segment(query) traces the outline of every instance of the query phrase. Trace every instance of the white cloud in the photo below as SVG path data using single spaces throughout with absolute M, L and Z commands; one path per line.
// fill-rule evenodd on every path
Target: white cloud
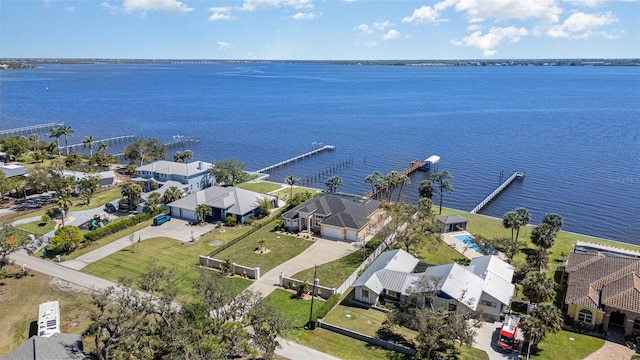
M 208 19 L 209 21 L 230 20 L 236 19 L 236 17 L 231 15 L 230 13 L 232 9 L 232 8 L 228 6 L 224 6 L 222 7 L 214 7 L 207 9 L 212 13 L 211 15 Z
M 571 4 L 575 6 L 580 6 L 585 7 L 596 8 L 603 4 L 607 3 L 618 2 L 637 2 L 640 0 L 565 0 L 563 1 Z
M 374 47 L 378 45 L 378 43 L 374 41 L 370 42 L 368 42 L 365 44 L 369 47 Z
M 521 37 L 529 35 L 529 31 L 524 28 L 517 28 L 512 26 L 510 27 L 492 27 L 485 35 L 480 31 L 476 31 L 460 41 L 456 40 L 451 40 L 451 43 L 458 46 L 466 46 L 475 47 L 483 51 L 483 55 L 486 57 L 491 56 L 497 53 L 496 49 L 504 40 L 508 40 L 513 43 L 519 41 Z
M 140 11 L 144 14 L 148 11 L 162 11 L 177 14 L 184 14 L 194 10 L 181 2 L 176 0 L 124 0 L 123 5 L 123 10 L 126 12 Z
M 383 21 L 385 22 L 374 22 L 373 27 L 379 30 L 384 30 L 389 27 L 395 25 L 388 21 Z
M 437 22 L 440 14 L 437 10 L 429 6 L 423 6 L 414 10 L 413 15 L 403 18 L 402 21 L 403 23 L 424 24 L 432 23 Z
M 467 25 L 467 30 L 471 31 L 475 31 L 480 30 L 483 28 L 482 25 L 476 24 L 472 24 L 468 26 Z
M 313 8 L 313 0 L 245 0 L 242 7 L 242 10 L 253 11 L 261 7 L 290 7 L 296 9 Z
M 104 8 L 110 11 L 111 14 L 115 14 L 118 10 L 118 7 L 110 4 L 109 2 L 102 2 L 100 5 L 100 7 Z
M 70 6 L 65 10 L 68 12 L 73 12 L 75 11 L 75 7 L 74 6 Z
M 354 28 L 354 30 L 355 30 L 361 34 L 368 35 L 373 33 L 373 29 L 372 31 L 369 26 L 365 24 L 361 24 Z
M 556 5 L 556 0 L 459 0 L 455 6 L 456 12 L 465 12 L 468 20 L 473 23 L 480 22 L 489 19 L 501 20 L 514 19 L 524 20 L 529 19 L 537 19 L 540 23 L 549 25 L 559 22 L 559 16 L 562 12 L 562 8 Z
M 218 50 L 226 50 L 230 48 L 231 47 L 229 43 L 227 42 L 222 41 L 218 41 L 216 42 L 218 46 Z
M 595 30 L 618 21 L 618 20 L 614 15 L 610 13 L 589 14 L 581 12 L 578 12 L 571 15 L 560 25 L 551 26 L 547 32 L 548 36 L 556 38 L 587 38 L 596 35 L 601 35 L 607 38 L 613 37 L 613 35 L 600 31 L 595 31 Z
M 307 20 L 314 19 L 316 16 L 316 14 L 312 12 L 299 12 L 292 16 L 293 19 L 298 20 Z
M 383 40 L 386 41 L 398 38 L 401 34 L 400 32 L 394 29 L 392 29 L 382 36 Z

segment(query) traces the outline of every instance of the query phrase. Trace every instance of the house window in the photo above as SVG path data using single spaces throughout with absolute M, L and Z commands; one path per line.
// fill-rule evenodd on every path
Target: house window
M 634 322 L 633 328 L 639 330 L 640 330 L 640 317 L 638 318 L 636 318 Z
M 588 323 L 591 324 L 593 319 L 593 315 L 591 311 L 584 309 L 583 309 L 579 311 L 577 320 L 580 322 Z
M 484 300 L 481 300 L 480 303 L 481 305 L 489 307 L 495 308 L 497 307 L 497 303 Z
M 363 287 L 361 291 L 362 293 L 362 297 L 364 301 L 368 301 L 369 299 L 369 290 L 364 288 Z
M 448 305 L 448 311 L 456 311 L 457 309 L 457 301 L 455 300 L 449 300 Z

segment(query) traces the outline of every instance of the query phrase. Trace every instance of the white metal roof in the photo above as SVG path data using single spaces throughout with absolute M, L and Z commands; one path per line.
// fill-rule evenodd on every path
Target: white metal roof
M 434 164 L 439 162 L 440 158 L 440 157 L 436 155 L 431 155 L 433 156 L 428 157 L 425 161 L 429 163 L 434 163 Z

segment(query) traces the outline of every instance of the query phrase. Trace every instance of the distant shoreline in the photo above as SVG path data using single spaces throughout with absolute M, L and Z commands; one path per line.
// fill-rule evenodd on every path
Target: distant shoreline
M 7 65 L 7 68 L 30 68 L 42 64 L 88 65 L 97 64 L 206 64 L 225 63 L 236 64 L 240 63 L 247 64 L 319 64 L 381 66 L 418 66 L 425 67 L 478 66 L 640 66 L 640 59 L 636 58 L 614 59 L 601 58 L 551 59 L 445 59 L 387 60 L 259 60 L 237 59 L 121 59 L 99 58 L 6 58 L 0 60 L 0 65 Z

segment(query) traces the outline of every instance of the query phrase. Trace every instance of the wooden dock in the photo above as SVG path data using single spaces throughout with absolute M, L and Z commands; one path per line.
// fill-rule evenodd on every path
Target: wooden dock
M 134 135 L 123 135 L 125 136 L 120 136 L 103 139 L 97 139 L 93 141 L 97 148 L 100 143 L 105 142 L 110 145 L 113 144 L 133 142 L 137 137 Z M 70 151 L 76 148 L 81 148 L 85 147 L 85 143 L 77 143 L 66 146 L 63 145 L 59 147 L 61 151 L 68 147 Z
M 65 125 L 61 123 L 45 123 L 47 124 L 42 124 L 12 129 L 0 130 L 0 138 L 5 137 L 16 135 L 25 135 L 27 136 L 32 134 L 37 133 L 45 132 L 50 130 Z
M 409 167 L 400 172 L 400 175 L 404 175 L 409 176 L 414 172 L 426 166 L 426 161 L 413 161 Z M 382 188 L 378 188 L 368 192 L 365 196 L 366 197 L 370 198 L 374 197 L 377 193 L 385 189 Z
M 507 187 L 515 180 L 520 180 L 524 179 L 525 173 L 523 172 L 515 172 L 515 170 L 509 178 L 508 178 L 497 188 L 488 196 L 480 203 L 473 209 L 469 213 L 477 213 L 485 206 L 496 197 Z
M 336 147 L 333 145 L 324 145 L 324 146 L 317 148 L 313 150 L 297 156 L 288 159 L 280 162 L 276 164 L 260 169 L 255 172 L 259 173 L 264 173 L 281 167 L 293 162 L 315 155 L 325 151 L 334 151 Z

